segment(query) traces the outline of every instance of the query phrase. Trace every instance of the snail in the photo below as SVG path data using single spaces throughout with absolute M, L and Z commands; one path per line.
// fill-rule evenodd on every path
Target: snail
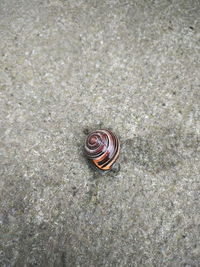
M 97 130 L 93 132 L 90 133 L 87 137 L 85 143 L 84 151 L 89 161 L 95 169 L 99 170 L 101 172 L 106 172 L 112 170 L 116 171 L 119 169 L 119 165 L 116 165 L 115 163 L 119 155 L 120 148 L 120 144 L 119 140 L 115 134 L 109 130 L 101 129 L 103 130 Z

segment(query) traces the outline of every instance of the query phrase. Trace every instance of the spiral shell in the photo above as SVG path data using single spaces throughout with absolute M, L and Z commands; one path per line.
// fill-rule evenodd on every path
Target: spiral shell
M 85 153 L 87 157 L 96 168 L 102 171 L 107 171 L 111 169 L 113 165 L 116 161 L 119 155 L 120 145 L 119 140 L 115 134 L 109 130 L 97 130 L 89 134 L 85 142 Z

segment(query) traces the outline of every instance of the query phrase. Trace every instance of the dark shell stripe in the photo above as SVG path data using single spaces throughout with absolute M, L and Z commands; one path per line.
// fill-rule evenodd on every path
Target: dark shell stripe
M 118 155 L 119 148 L 119 144 L 118 139 L 114 139 L 114 150 L 112 155 L 110 155 L 110 156 L 106 162 L 104 163 L 106 164 L 103 164 L 102 168 L 106 167 L 108 164 L 113 162 L 114 163 L 117 153 Z
M 109 170 L 118 157 L 119 153 L 120 146 L 118 138 L 110 131 L 108 130 L 97 130 L 89 135 L 86 141 L 85 146 L 85 150 L 87 157 L 95 164 L 98 169 L 103 170 Z
M 115 162 L 118 157 L 119 153 L 118 150 L 117 152 L 113 158 L 112 158 L 108 161 L 102 166 L 101 167 L 102 169 L 106 169 L 111 168 L 111 167 Z
M 105 165 L 106 166 L 112 159 L 116 152 L 117 148 L 117 138 L 116 140 L 115 136 L 111 135 L 112 138 L 110 148 L 111 146 L 111 149 L 108 147 L 109 154 L 104 156 L 106 157 L 101 161 L 100 160 L 99 165 Z M 103 167 L 105 166 L 101 166 Z

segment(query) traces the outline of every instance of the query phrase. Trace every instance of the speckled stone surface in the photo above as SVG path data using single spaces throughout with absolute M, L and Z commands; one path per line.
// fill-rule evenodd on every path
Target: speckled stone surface
M 196 0 L 148 0 L 106 0 L 67 0 L 0 0 L 0 190 L 0 266 L 42 266 L 92 267 L 101 266 L 200 266 L 200 2 Z M 86 132 L 98 128 L 110 128 L 120 137 L 122 148 L 119 160 L 121 167 L 120 173 L 101 176 L 93 172 L 88 166 L 82 152 L 82 148 Z

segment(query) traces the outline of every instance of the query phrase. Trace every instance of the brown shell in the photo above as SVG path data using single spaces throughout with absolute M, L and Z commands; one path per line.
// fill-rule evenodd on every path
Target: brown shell
M 109 130 L 103 130 L 105 129 L 101 130 L 97 130 L 89 134 L 85 142 L 85 146 L 84 150 L 87 157 L 96 168 L 102 171 L 107 171 L 111 169 L 113 165 L 116 161 L 119 155 L 120 145 L 119 140 L 114 133 Z

